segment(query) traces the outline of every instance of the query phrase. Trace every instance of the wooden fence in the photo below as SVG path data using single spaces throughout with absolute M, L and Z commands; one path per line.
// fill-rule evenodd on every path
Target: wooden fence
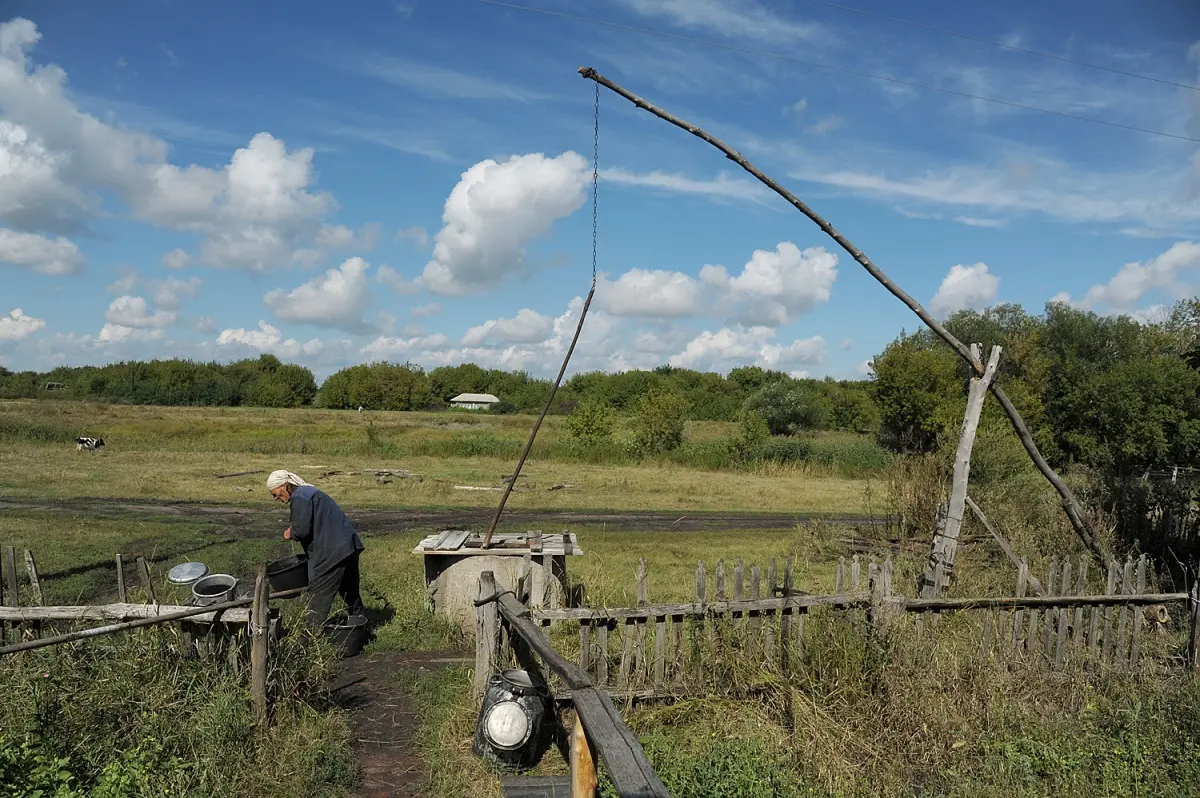
M 858 557 L 838 561 L 833 594 L 813 595 L 798 589 L 792 559 L 766 566 L 718 563 L 711 575 L 702 562 L 697 566 L 693 602 L 651 605 L 645 560 L 638 565 L 635 607 L 530 609 L 530 618 L 545 629 L 569 621 L 578 623 L 577 649 L 567 637 L 569 629 L 552 635 L 565 654 L 575 659 L 597 686 L 630 699 L 664 697 L 711 690 L 717 681 L 750 690 L 770 676 L 790 676 L 805 664 L 815 614 L 857 625 L 890 641 L 902 658 L 915 659 L 935 651 L 942 636 L 938 629 L 942 616 L 955 615 L 954 635 L 978 634 L 978 651 L 991 656 L 1005 650 L 1024 656 L 1039 654 L 1050 667 L 1085 659 L 1136 665 L 1144 655 L 1147 630 L 1162 631 L 1171 620 L 1166 607 L 1184 603 L 1191 631 L 1190 662 L 1196 665 L 1199 602 L 1187 593 L 1146 593 L 1147 559 L 1111 564 L 1101 580 L 1089 578 L 1087 561 L 1052 563 L 1039 586 L 1044 595 L 1027 595 L 1033 577 L 1022 561 L 1013 596 L 926 599 L 893 595 L 893 561 L 861 561 Z

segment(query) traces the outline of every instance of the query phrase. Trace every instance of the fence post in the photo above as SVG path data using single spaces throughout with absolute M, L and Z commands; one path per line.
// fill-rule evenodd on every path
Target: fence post
M 477 600 L 486 602 L 476 606 L 476 657 L 473 690 L 474 698 L 478 701 L 482 699 L 496 662 L 499 634 L 499 616 L 496 601 L 496 585 L 493 572 L 485 571 L 480 574 L 478 585 Z
M 595 761 L 581 721 L 577 711 L 570 741 L 570 798 L 594 798 L 598 788 L 598 780 Z
M 1189 597 L 1190 623 L 1190 637 L 1188 651 L 1188 662 L 1194 672 L 1200 673 L 1200 579 L 1193 584 Z
M 261 725 L 267 722 L 267 671 L 269 647 L 269 637 L 268 632 L 270 623 L 268 594 L 269 590 L 264 565 L 259 570 L 255 584 L 254 601 L 248 625 L 251 635 L 251 689 L 257 721 Z

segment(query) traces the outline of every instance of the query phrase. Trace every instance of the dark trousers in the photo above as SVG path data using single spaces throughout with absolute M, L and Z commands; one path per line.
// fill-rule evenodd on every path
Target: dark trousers
M 362 614 L 363 604 L 360 592 L 359 553 L 355 552 L 324 574 L 309 582 L 309 603 L 305 624 L 310 628 L 320 628 L 329 614 L 335 595 L 340 595 L 346 603 L 349 614 Z

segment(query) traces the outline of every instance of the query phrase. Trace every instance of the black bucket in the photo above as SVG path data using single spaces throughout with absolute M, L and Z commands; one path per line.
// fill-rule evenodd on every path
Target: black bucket
M 326 635 L 334 645 L 340 645 L 342 649 L 342 658 L 354 657 L 360 652 L 367 639 L 367 619 L 362 615 L 351 615 L 328 620 L 324 626 Z
M 266 574 L 272 592 L 278 592 L 307 587 L 308 583 L 307 555 L 302 554 L 298 555 L 292 555 L 273 561 L 266 566 Z

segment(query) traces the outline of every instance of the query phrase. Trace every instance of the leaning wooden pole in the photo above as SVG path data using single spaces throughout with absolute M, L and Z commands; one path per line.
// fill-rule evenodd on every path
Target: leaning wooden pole
M 988 388 L 994 377 L 1002 348 L 993 345 L 984 375 L 980 377 L 973 376 L 970 381 L 968 400 L 954 462 L 951 494 L 945 518 L 944 526 L 940 525 L 935 533 L 919 587 L 920 595 L 924 598 L 938 598 L 942 586 L 936 576 L 939 565 L 947 576 L 953 576 L 959 537 L 965 513 L 972 452 Z M 977 344 L 971 344 L 973 356 L 979 348 Z
M 927 326 L 968 363 L 975 374 L 983 375 L 985 366 L 972 357 L 967 347 L 931 316 L 925 308 L 896 284 L 861 251 L 827 221 L 796 196 L 769 177 L 736 151 L 704 130 L 657 107 L 606 78 L 590 67 L 580 67 L 579 72 L 584 78 L 589 79 L 623 97 L 635 105 L 709 143 L 784 199 L 815 223 L 893 295 L 910 308 Z M 994 380 L 989 388 L 1004 410 L 1023 445 L 1038 469 L 1058 493 L 1065 511 L 1074 529 L 1089 549 L 1105 565 L 1111 560 L 1100 541 L 1084 520 L 1079 503 L 1070 489 L 1043 457 L 1023 419 L 998 384 Z
M 265 570 L 265 566 L 261 566 L 256 579 L 249 625 L 251 637 L 251 690 L 257 723 L 261 725 L 266 723 L 268 716 L 267 689 L 267 670 L 269 650 L 269 590 Z

